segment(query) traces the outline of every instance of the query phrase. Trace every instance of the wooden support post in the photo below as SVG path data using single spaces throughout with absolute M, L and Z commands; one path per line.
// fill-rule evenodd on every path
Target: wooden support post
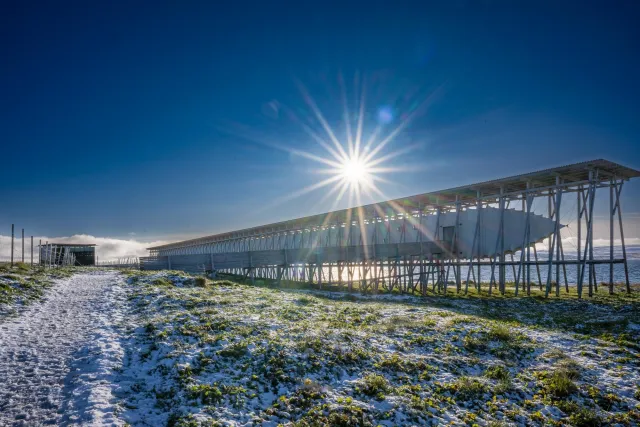
M 498 287 L 500 292 L 503 293 L 504 275 L 504 240 L 503 236 L 504 226 L 503 222 L 504 220 L 504 187 L 501 187 L 499 201 L 500 217 L 499 222 L 498 233 L 491 263 L 491 274 L 489 286 L 489 293 L 491 296 L 495 279 L 495 274 L 496 260 L 498 260 Z
M 255 272 L 253 266 L 252 259 L 252 255 L 250 251 L 249 254 L 249 267 L 248 274 L 252 275 L 251 276 L 251 284 L 254 285 L 255 285 Z
M 565 285 L 565 289 L 566 293 L 569 293 L 569 286 L 568 282 L 566 266 L 564 254 L 563 245 L 561 241 L 560 240 L 560 245 L 559 247 L 560 251 L 560 255 L 562 263 L 563 274 Z
M 526 259 L 527 263 L 526 268 L 526 277 L 527 295 L 531 295 L 531 267 L 530 263 L 531 259 L 531 228 L 529 224 L 527 232 L 527 236 Z M 531 183 L 529 180 L 527 183 L 527 194 L 531 199 L 527 207 L 527 216 L 531 216 L 531 206 L 535 197 L 529 193 L 531 189 Z M 530 224 L 530 219 L 528 223 Z
M 590 201 L 590 209 L 589 216 L 590 222 L 589 226 L 590 230 L 589 235 L 589 257 L 590 265 L 589 263 L 590 278 L 590 282 L 593 281 L 593 286 L 596 292 L 598 291 L 596 277 L 595 266 L 593 263 L 594 258 L 593 251 L 593 234 L 594 236 L 593 227 L 594 220 L 593 217 L 593 208 L 595 199 L 596 189 L 596 182 L 594 182 L 592 186 L 592 198 Z
M 525 245 L 528 249 L 528 242 L 530 227 L 530 214 L 532 198 L 527 191 L 523 196 L 526 200 L 523 199 L 524 203 L 523 208 L 523 212 L 525 212 L 525 228 L 523 232 L 523 242 L 521 248 L 520 261 L 520 265 L 518 271 L 517 276 L 514 275 L 515 283 L 515 295 L 518 296 L 519 286 L 519 282 L 522 274 L 523 278 L 523 282 L 526 282 L 526 272 L 524 267 L 525 253 Z M 530 185 L 527 183 L 527 187 Z
M 319 249 L 318 250 L 316 256 L 316 261 L 318 268 L 318 285 L 319 289 L 322 289 L 322 271 L 323 267 L 322 260 L 322 256 Z
M 505 258 L 504 235 L 504 216 L 505 206 L 504 187 L 501 187 L 500 192 L 500 219 L 499 234 L 500 246 L 499 259 L 500 263 L 499 268 L 499 285 L 500 293 L 504 296 L 506 285 L 506 267 L 505 263 L 506 257 Z
M 476 224 L 474 228 L 474 233 L 471 248 L 470 247 L 469 262 L 466 282 L 465 289 L 465 294 L 468 294 L 469 282 L 470 276 L 470 272 L 473 272 L 473 267 L 474 251 L 476 251 L 478 258 L 478 265 L 479 267 L 480 255 L 480 240 L 479 236 L 480 230 L 480 223 L 481 211 L 482 203 L 480 199 L 480 193 L 478 190 L 477 194 L 476 209 Z
M 460 260 L 459 253 L 460 255 L 459 240 L 460 211 L 460 205 L 459 196 L 456 196 L 456 211 L 454 233 L 454 238 L 452 242 L 452 249 L 455 253 L 455 257 L 451 260 L 455 260 L 456 264 L 454 270 L 456 273 L 456 291 L 458 294 L 461 290 L 461 273 Z
M 627 260 L 627 256 L 624 235 L 624 230 L 623 226 L 620 199 L 621 190 L 622 190 L 623 181 L 621 181 L 616 192 L 616 206 L 618 217 L 620 235 L 624 269 L 626 290 L 629 295 L 631 292 L 629 277 L 629 272 Z
M 585 270 L 587 265 L 587 256 L 589 248 L 592 244 L 593 224 L 593 219 L 592 215 L 595 196 L 595 184 L 593 180 L 593 171 L 589 170 L 589 186 L 586 200 L 584 200 L 585 204 L 584 209 L 585 218 L 586 220 L 587 232 L 582 262 L 579 273 L 578 282 L 579 293 L 581 293 L 582 286 L 584 279 Z M 593 289 L 591 268 L 589 268 L 589 286 L 588 293 L 589 297 L 593 297 Z M 590 205 L 587 211 L 587 203 Z M 591 267 L 590 263 L 588 267 Z
M 614 256 L 614 194 L 613 178 L 609 185 L 609 236 L 610 240 L 609 261 L 610 259 L 609 268 L 609 293 L 611 296 L 614 292 L 614 266 L 613 262 Z
M 559 219 L 559 214 L 562 192 L 561 188 L 559 188 L 560 178 L 556 176 L 555 204 L 554 205 L 553 214 L 555 221 L 554 233 L 552 235 L 552 239 L 550 239 L 550 251 L 548 255 L 548 267 L 547 280 L 545 292 L 545 297 L 548 297 L 551 287 L 552 270 L 554 253 L 555 246 L 557 245 L 557 240 L 559 237 L 560 226 Z M 559 284 L 556 282 L 556 291 L 558 297 L 559 295 Z M 551 198 L 551 192 L 549 196 Z
M 556 296 L 560 296 L 560 265 L 559 261 L 561 260 L 561 241 L 560 214 L 561 214 L 559 201 L 558 203 L 557 199 L 554 203 L 554 209 L 556 217 L 557 231 L 555 252 L 556 260 L 555 276 L 556 278 Z M 562 189 L 558 188 L 556 191 L 557 194 L 561 196 L 562 194 Z M 557 183 L 561 180 L 557 177 Z
M 577 237 L 576 252 L 577 265 L 576 277 L 577 283 L 576 282 L 578 297 L 580 300 L 582 297 L 582 284 L 580 280 L 581 249 L 581 245 L 582 215 L 582 210 L 581 203 L 583 195 L 583 187 L 582 185 L 578 187 L 577 196 Z

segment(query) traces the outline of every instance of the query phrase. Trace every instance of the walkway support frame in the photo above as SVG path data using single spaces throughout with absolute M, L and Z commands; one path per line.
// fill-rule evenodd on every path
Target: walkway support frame
M 426 295 L 430 289 L 434 292 L 468 292 L 472 275 L 477 292 L 481 291 L 481 277 L 489 277 L 489 294 L 495 286 L 502 295 L 507 292 L 508 274 L 512 275 L 515 294 L 521 291 L 531 294 L 531 284 L 537 282 L 548 297 L 555 284 L 555 296 L 560 295 L 562 277 L 568 293 L 567 266 L 575 266 L 577 294 L 582 297 L 584 284 L 588 279 L 588 296 L 597 291 L 596 265 L 609 264 L 608 290 L 614 292 L 614 265 L 623 265 L 626 292 L 631 292 L 629 277 L 620 200 L 623 183 L 640 175 L 639 171 L 605 160 L 594 160 L 475 184 L 261 226 L 149 248 L 151 256 L 140 258 L 141 269 L 171 268 L 199 273 L 213 270 L 247 277 L 254 283 L 259 279 L 275 280 L 279 283 L 301 281 L 325 288 L 340 288 L 370 292 L 385 291 Z M 609 257 L 594 259 L 594 203 L 598 189 L 609 189 Z M 547 254 L 540 254 L 531 238 L 531 217 L 535 201 L 545 199 L 553 229 L 548 238 Z M 576 193 L 577 236 L 575 256 L 568 257 L 562 239 L 562 210 L 568 202 L 561 202 L 572 193 Z M 488 208 L 499 209 L 500 220 L 494 250 L 489 257 L 480 252 L 480 242 L 484 235 L 483 214 Z M 517 249 L 505 245 L 504 215 L 515 207 L 527 217 Z M 467 242 L 459 238 L 464 231 L 461 221 L 462 216 L 475 219 L 472 236 Z M 623 257 L 616 259 L 613 248 L 616 219 Z M 455 218 L 454 224 L 448 227 L 439 221 L 447 214 Z M 424 225 L 430 217 L 436 228 L 429 229 Z M 462 288 L 462 274 L 466 274 L 466 285 Z M 369 234 L 363 233 L 367 226 L 374 230 Z

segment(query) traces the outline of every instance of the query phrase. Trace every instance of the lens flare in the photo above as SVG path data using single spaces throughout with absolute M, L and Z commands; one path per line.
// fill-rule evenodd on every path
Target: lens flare
M 312 209 L 318 208 L 324 211 L 334 211 L 346 197 L 350 207 L 354 202 L 362 205 L 362 197 L 389 199 L 377 185 L 382 184 L 393 185 L 397 184 L 381 175 L 405 172 L 410 169 L 405 165 L 390 166 L 390 161 L 419 147 L 421 143 L 412 144 L 399 149 L 388 151 L 389 145 L 415 118 L 422 113 L 440 91 L 441 85 L 421 100 L 416 101 L 413 95 L 409 101 L 414 103 L 406 114 L 404 105 L 392 107 L 385 103 L 373 111 L 373 123 L 365 124 L 365 117 L 370 117 L 366 112 L 366 79 L 356 76 L 354 84 L 356 97 L 347 96 L 344 79 L 340 73 L 338 80 L 340 85 L 340 98 L 342 102 L 342 117 L 345 135 L 340 135 L 337 129 L 333 129 L 309 91 L 302 82 L 296 79 L 296 84 L 309 111 L 303 111 L 299 108 L 291 108 L 279 102 L 277 106 L 278 113 L 297 123 L 312 141 L 318 144 L 326 153 L 312 152 L 285 146 L 280 142 L 266 137 L 263 133 L 250 131 L 245 127 L 235 134 L 247 139 L 255 141 L 317 163 L 322 167 L 309 171 L 330 176 L 275 200 L 261 208 L 265 209 L 276 206 L 286 201 L 323 189 L 325 194 Z M 364 220 L 356 208 L 353 213 L 360 221 Z M 399 206 L 399 213 L 405 214 Z
M 367 165 L 358 158 L 350 158 L 345 161 L 341 166 L 341 173 L 344 179 L 353 185 L 357 185 L 369 180 L 368 179 L 369 171 Z
M 394 118 L 394 114 L 392 108 L 388 106 L 383 106 L 378 109 L 377 118 L 378 118 L 378 122 L 384 125 L 388 125 L 392 122 Z

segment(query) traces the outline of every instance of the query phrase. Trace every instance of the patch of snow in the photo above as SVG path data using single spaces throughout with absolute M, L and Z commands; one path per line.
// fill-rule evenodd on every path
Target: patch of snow
M 110 387 L 113 368 L 119 365 L 122 352 L 119 342 L 119 332 L 116 325 L 122 316 L 125 301 L 123 289 L 118 286 L 118 272 L 96 271 L 58 280 L 42 300 L 27 307 L 24 311 L 0 324 L 0 425 L 110 425 L 122 425 L 114 416 L 113 398 Z

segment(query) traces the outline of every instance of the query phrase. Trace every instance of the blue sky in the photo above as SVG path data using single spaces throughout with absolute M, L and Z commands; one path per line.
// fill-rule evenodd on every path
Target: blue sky
M 387 162 L 406 171 L 384 175 L 392 182 L 378 185 L 386 196 L 399 197 L 600 157 L 640 169 L 640 102 L 640 47 L 639 10 L 635 2 L 531 2 L 458 0 L 451 2 L 313 2 L 309 1 L 228 3 L 216 2 L 20 2 L 5 6 L 0 21 L 0 122 L 3 164 L 0 170 L 0 226 L 17 223 L 37 235 L 66 236 L 76 234 L 156 240 L 207 234 L 326 211 L 330 202 L 319 204 L 327 188 L 288 200 L 281 199 L 326 177 L 312 172 L 319 165 L 275 146 L 327 155 L 292 117 L 291 113 L 322 134 L 297 84 L 302 83 L 342 142 L 345 137 L 340 86 L 342 77 L 350 109 L 355 118 L 359 83 L 368 88 L 363 135 L 369 136 L 380 122 L 379 110 L 387 108 L 393 113 L 383 131 L 388 133 L 415 111 L 412 121 L 382 150 L 381 155 L 413 148 Z M 640 213 L 640 182 L 630 182 L 623 199 L 624 214 Z M 630 236 L 640 237 L 636 220 L 626 230 Z

